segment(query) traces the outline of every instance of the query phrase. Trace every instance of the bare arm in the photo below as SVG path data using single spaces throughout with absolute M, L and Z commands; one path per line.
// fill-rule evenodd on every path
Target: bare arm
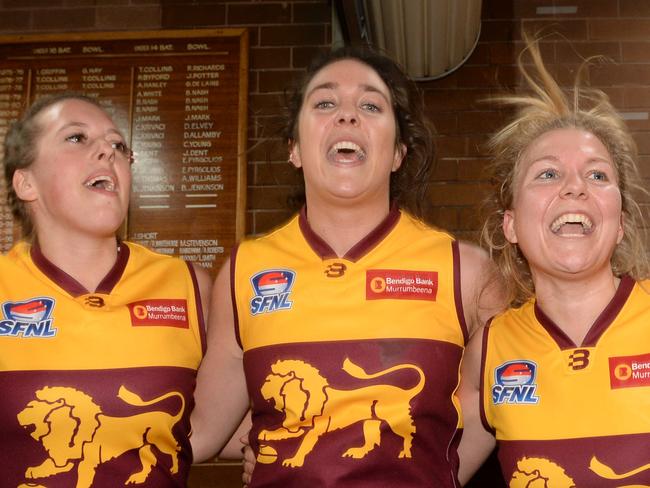
M 249 405 L 243 366 L 243 353 L 235 338 L 234 319 L 230 288 L 230 265 L 228 260 L 219 272 L 213 288 L 207 335 L 207 352 L 199 369 L 195 394 L 196 405 L 191 417 L 192 427 L 191 441 L 195 462 L 200 462 L 217 454 L 231 437 L 236 428 L 240 423 Z
M 207 324 L 209 313 L 209 308 L 212 286 L 212 281 L 208 272 L 202 267 L 192 262 L 192 265 L 196 278 L 198 284 L 199 292 L 204 320 L 207 328 Z
M 248 435 L 251 428 L 251 412 L 249 411 L 244 418 L 231 438 L 218 454 L 219 459 L 230 460 L 235 460 L 243 459 L 244 455 L 244 448 L 249 445 L 248 439 Z
M 480 375 L 482 335 L 482 329 L 474 334 L 466 348 L 461 367 L 461 381 L 458 393 L 461 403 L 464 428 L 458 451 L 460 459 L 459 480 L 464 485 L 485 461 L 495 446 L 496 441 L 492 435 L 484 429 L 480 417 Z
M 459 245 L 461 280 L 461 291 L 464 313 L 470 336 L 479 329 L 493 316 L 504 309 L 506 304 L 502 284 L 494 279 L 493 266 L 486 251 L 471 243 L 461 241 Z

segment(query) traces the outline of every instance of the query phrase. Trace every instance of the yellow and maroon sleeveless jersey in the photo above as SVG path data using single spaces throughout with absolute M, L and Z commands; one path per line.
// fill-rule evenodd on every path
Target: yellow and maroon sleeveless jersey
M 281 228 L 261 238 L 244 241 L 232 256 L 232 279 L 237 315 L 237 334 L 244 352 L 244 366 L 253 407 L 251 442 L 258 458 L 251 486 L 414 487 L 456 487 L 457 445 L 460 421 L 454 394 L 459 378 L 459 363 L 467 335 L 462 313 L 459 286 L 458 246 L 450 236 L 432 229 L 394 208 L 384 222 L 340 259 L 309 227 L 304 211 Z
M 81 285 L 46 259 L 36 246 L 20 243 L 0 259 L 0 381 L 0 469 L 3 486 L 26 486 L 56 488 L 83 487 L 184 487 L 191 462 L 191 451 L 188 440 L 189 422 L 196 371 L 204 352 L 205 338 L 198 287 L 191 266 L 177 259 L 157 254 L 135 244 L 121 243 L 116 264 L 94 292 L 90 293 Z
M 646 291 L 650 289 L 650 282 L 636 283 L 629 277 L 623 277 L 615 296 L 595 322 L 580 346 L 576 346 L 543 312 L 533 301 L 496 317 L 483 334 L 482 411 L 484 426 L 494 433 L 498 443 L 500 465 L 510 487 L 546 486 L 589 487 L 650 486 L 650 297 Z

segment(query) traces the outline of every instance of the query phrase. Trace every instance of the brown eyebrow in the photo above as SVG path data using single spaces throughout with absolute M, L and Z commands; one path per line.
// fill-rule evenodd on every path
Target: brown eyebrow
M 328 89 L 330 90 L 338 88 L 340 84 L 336 82 L 325 82 L 314 87 L 308 92 L 305 95 L 305 99 L 312 95 L 316 91 L 322 89 Z M 383 92 L 376 87 L 372 85 L 365 84 L 361 84 L 360 86 L 364 92 L 370 92 L 377 93 L 385 99 L 388 104 L 390 101 Z

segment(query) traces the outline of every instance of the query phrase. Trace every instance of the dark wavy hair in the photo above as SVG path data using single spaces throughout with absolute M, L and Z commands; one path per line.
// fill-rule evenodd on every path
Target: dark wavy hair
M 345 46 L 332 51 L 323 53 L 312 61 L 304 75 L 289 94 L 286 104 L 286 115 L 282 136 L 287 144 L 298 140 L 297 130 L 299 113 L 303 105 L 306 87 L 318 72 L 325 67 L 335 62 L 348 59 L 358 61 L 372 68 L 387 86 L 390 93 L 396 126 L 396 147 L 403 143 L 407 149 L 406 155 L 399 169 L 391 174 L 390 189 L 390 199 L 400 207 L 420 218 L 426 218 L 430 204 L 429 191 L 430 178 L 435 158 L 434 131 L 433 125 L 425 114 L 424 104 L 420 90 L 397 63 L 387 56 L 365 46 Z

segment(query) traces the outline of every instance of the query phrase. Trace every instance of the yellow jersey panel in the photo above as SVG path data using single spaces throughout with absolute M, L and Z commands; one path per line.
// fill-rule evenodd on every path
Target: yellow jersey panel
M 578 487 L 623 486 L 650 486 L 650 461 L 650 327 L 650 298 L 642 286 L 625 276 L 621 281 L 615 297 L 594 324 L 581 345 L 575 345 L 544 313 L 533 301 L 496 317 L 484 333 L 483 370 L 483 418 L 487 428 L 495 433 L 499 446 L 499 456 L 506 480 L 513 480 L 510 486 L 527 486 L 519 483 L 531 481 L 525 473 L 537 472 L 557 481 L 570 480 Z
M 349 487 L 456 487 L 457 445 L 460 420 L 454 392 L 458 385 L 460 360 L 467 335 L 460 302 L 458 245 L 450 236 L 429 227 L 409 215 L 394 209 L 383 223 L 344 257 L 338 257 L 310 229 L 304 212 L 279 229 L 263 237 L 242 242 L 232 262 L 232 282 L 238 320 L 238 335 L 244 351 L 244 364 L 253 407 L 251 442 L 258 458 L 252 486 L 303 485 Z
M 138 245 L 122 242 L 117 263 L 92 294 L 47 260 L 36 247 L 19 242 L 0 263 L 0 391 L 11 392 L 0 404 L 0 470 L 7 486 L 90 487 L 119 487 L 137 483 L 143 487 L 184 487 L 191 462 L 189 442 L 189 417 L 196 374 L 205 346 L 203 318 L 196 279 L 190 267 L 180 260 L 156 254 Z

